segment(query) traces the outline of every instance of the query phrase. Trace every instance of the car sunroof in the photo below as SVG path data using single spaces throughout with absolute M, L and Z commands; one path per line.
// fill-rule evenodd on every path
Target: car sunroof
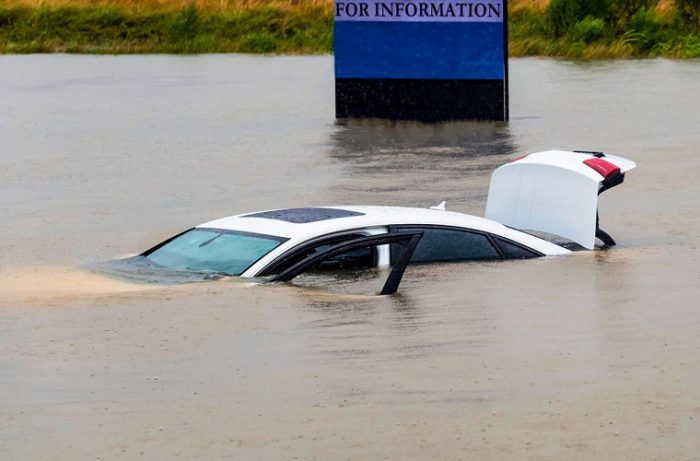
M 363 213 L 340 209 L 328 208 L 320 208 L 311 207 L 307 208 L 297 208 L 277 210 L 263 212 L 245 215 L 240 217 L 247 218 L 259 218 L 279 220 L 291 223 L 308 223 L 346 217 L 359 216 L 365 215 Z

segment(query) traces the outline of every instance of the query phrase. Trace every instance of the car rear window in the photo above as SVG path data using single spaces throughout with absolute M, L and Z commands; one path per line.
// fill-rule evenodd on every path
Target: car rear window
M 539 257 L 540 255 L 532 251 L 510 242 L 504 239 L 493 236 L 500 248 L 501 248 L 507 259 L 526 259 Z

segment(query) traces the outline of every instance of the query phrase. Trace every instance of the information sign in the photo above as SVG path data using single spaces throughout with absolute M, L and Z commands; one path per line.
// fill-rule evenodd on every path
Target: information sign
M 335 23 L 334 27 L 336 92 L 336 117 L 341 118 L 366 118 L 409 119 L 429 121 L 474 119 L 491 120 L 508 120 L 507 73 L 507 5 L 505 0 L 488 0 L 469 2 L 446 0 L 403 1 L 373 0 L 354 1 L 336 0 L 334 4 Z

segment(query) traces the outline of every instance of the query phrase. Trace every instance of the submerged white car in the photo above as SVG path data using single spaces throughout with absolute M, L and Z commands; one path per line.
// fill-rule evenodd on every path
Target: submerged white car
M 616 243 L 598 227 L 597 198 L 600 193 L 623 182 L 625 173 L 636 166 L 633 161 L 596 152 L 547 151 L 527 155 L 497 169 L 492 175 L 486 210 L 486 219 L 444 210 L 444 203 L 431 209 L 367 206 L 341 206 L 282 209 L 232 216 L 205 223 L 184 232 L 148 250 L 141 255 L 156 265 L 172 269 L 246 277 L 271 277 L 273 281 L 287 281 L 312 268 L 362 269 L 383 266 L 393 266 L 381 294 L 390 294 L 397 290 L 408 262 L 435 262 L 516 259 L 568 254 L 572 244 L 581 249 L 594 249 L 596 237 L 608 246 Z M 560 237 L 557 244 L 542 237 L 543 233 Z

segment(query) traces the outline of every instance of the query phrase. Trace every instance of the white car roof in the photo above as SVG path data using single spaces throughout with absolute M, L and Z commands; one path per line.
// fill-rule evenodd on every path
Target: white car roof
M 281 251 L 305 241 L 322 236 L 351 230 L 396 225 L 437 225 L 458 227 L 492 233 L 526 245 L 546 255 L 556 255 L 570 253 L 566 249 L 536 237 L 505 226 L 497 222 L 475 216 L 454 212 L 441 210 L 405 207 L 371 206 L 330 206 L 277 210 L 239 215 L 219 219 L 202 224 L 196 227 L 240 231 L 277 236 L 290 239 L 280 250 Z M 337 217 L 305 223 L 295 223 L 277 219 L 250 216 L 270 213 L 285 212 L 292 215 L 296 213 L 302 214 L 310 210 L 314 211 L 333 210 L 352 213 L 353 216 Z
M 294 239 L 358 228 L 403 224 L 440 225 L 463 227 L 497 233 L 507 228 L 499 223 L 486 219 L 460 213 L 439 210 L 405 207 L 371 206 L 331 206 L 327 207 L 313 207 L 294 209 L 273 210 L 232 216 L 215 220 L 202 224 L 197 227 L 233 230 L 272 235 L 285 238 Z M 297 223 L 279 219 L 255 216 L 278 212 L 303 213 L 317 210 L 336 210 L 357 213 L 350 216 L 333 217 L 310 222 Z
M 310 240 L 328 235 L 363 229 L 370 229 L 381 232 L 381 228 L 392 225 L 433 225 L 450 226 L 481 231 L 495 234 L 525 245 L 545 255 L 563 255 L 571 252 L 566 249 L 529 234 L 521 232 L 490 220 L 470 215 L 442 210 L 404 207 L 369 206 L 330 206 L 275 210 L 239 215 L 219 219 L 202 224 L 196 227 L 239 231 L 276 236 L 289 239 L 262 258 L 240 275 L 244 277 L 255 276 L 276 258 L 298 245 Z M 330 216 L 335 214 L 343 216 L 298 223 L 254 215 L 273 216 L 303 221 L 310 215 L 312 220 L 315 214 Z

